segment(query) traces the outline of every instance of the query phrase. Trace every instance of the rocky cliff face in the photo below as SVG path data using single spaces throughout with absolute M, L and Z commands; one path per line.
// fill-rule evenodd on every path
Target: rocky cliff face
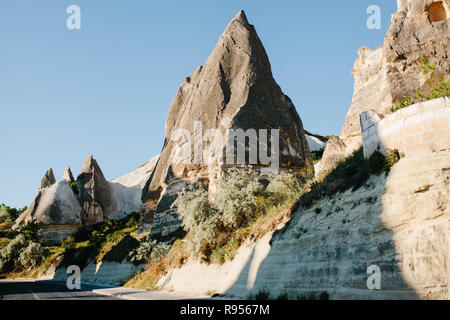
M 242 246 L 234 260 L 223 265 L 208 265 L 195 261 L 190 261 L 181 268 L 170 271 L 159 283 L 161 289 L 192 293 L 216 292 L 244 298 L 265 288 L 274 298 L 281 293 L 287 293 L 294 299 L 297 295 L 327 291 L 332 299 L 449 299 L 449 257 L 450 214 L 448 201 L 450 194 L 450 152 L 440 152 L 401 159 L 392 169 L 387 177 L 383 175 L 371 177 L 363 187 L 354 192 L 350 190 L 315 202 L 309 209 L 301 207 L 294 212 L 289 222 L 274 235 L 269 234 L 258 242 Z M 371 291 L 367 286 L 368 277 L 367 268 L 372 265 L 379 266 L 381 274 L 381 289 Z
M 326 150 L 319 172 L 333 163 L 331 157 L 347 155 L 362 146 L 359 118 L 360 113 L 370 110 L 375 110 L 378 114 L 387 115 L 391 113 L 391 108 L 405 93 L 413 98 L 416 90 L 423 88 L 427 78 L 419 72 L 419 63 L 422 56 L 426 57 L 430 62 L 435 64 L 436 71 L 450 79 L 450 45 L 450 10 L 450 0 L 439 1 L 429 0 L 399 0 L 398 5 L 398 11 L 393 14 L 390 27 L 388 31 L 382 47 L 372 50 L 363 46 L 358 52 L 359 56 L 355 62 L 352 72 L 355 79 L 354 92 L 352 102 L 339 137 L 339 141 L 335 141 L 338 145 L 329 144 L 328 148 L 342 150 L 341 155 Z
M 187 184 L 197 183 L 208 187 L 210 196 L 214 195 L 216 182 L 222 176 L 224 168 L 237 165 L 226 163 L 224 156 L 231 129 L 254 130 L 267 129 L 270 140 L 270 129 L 279 129 L 279 152 L 275 155 L 279 160 L 279 166 L 283 168 L 308 168 L 313 171 L 312 163 L 304 133 L 302 123 L 291 100 L 284 94 L 273 78 L 270 63 L 264 48 L 253 26 L 248 23 L 245 13 L 241 10 L 229 24 L 204 66 L 198 68 L 182 83 L 170 108 L 166 123 L 166 134 L 163 150 L 155 170 L 144 189 L 142 197 L 143 205 L 142 211 L 143 215 L 141 229 L 147 229 L 152 225 L 151 233 L 156 236 L 168 236 L 180 227 L 176 212 L 170 208 L 178 192 Z M 259 145 L 259 151 L 271 150 L 273 143 L 268 142 L 258 135 L 253 145 Z M 194 139 L 200 134 L 200 143 L 194 144 L 190 152 L 191 140 L 183 136 L 182 143 L 179 133 L 179 129 Z M 257 170 L 266 165 L 259 160 L 255 163 L 251 163 L 247 160 L 245 164 Z M 211 136 L 206 133 L 211 129 L 215 130 Z M 200 148 L 200 162 L 196 154 Z M 188 152 L 182 151 L 188 144 Z M 245 145 L 247 154 L 249 146 Z
M 111 187 L 109 183 L 105 178 L 96 160 L 90 155 L 85 162 L 80 173 L 77 178 L 77 185 L 80 191 L 79 198 L 84 210 L 83 219 L 83 225 L 89 225 L 104 221 L 104 220 L 116 218 L 118 208 L 118 204 Z

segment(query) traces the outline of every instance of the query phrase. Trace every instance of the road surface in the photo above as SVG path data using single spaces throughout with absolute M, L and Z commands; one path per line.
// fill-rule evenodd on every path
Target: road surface
M 105 295 L 93 292 L 97 288 L 94 286 L 82 284 L 81 290 L 69 290 L 66 285 L 62 282 L 21 279 L 5 279 L 0 281 L 0 300 L 117 300 L 117 297 Z
M 120 287 L 104 287 L 91 284 L 82 283 L 81 290 L 69 290 L 64 282 L 46 280 L 24 279 L 0 279 L 0 301 L 3 300 L 117 300 L 121 299 L 130 300 L 201 300 L 211 298 L 205 295 L 193 295 L 155 290 L 151 291 L 132 289 Z

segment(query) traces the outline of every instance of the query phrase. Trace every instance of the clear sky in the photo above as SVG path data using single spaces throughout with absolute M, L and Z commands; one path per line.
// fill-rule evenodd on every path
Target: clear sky
M 65 167 L 70 165 L 76 177 L 87 155 L 94 154 L 108 180 L 133 170 L 159 152 L 162 147 L 167 111 L 183 79 L 206 60 L 226 26 L 239 10 L 245 10 L 250 23 L 254 25 L 268 53 L 276 81 L 294 103 L 306 129 L 321 134 L 339 134 L 353 94 L 353 81 L 351 71 L 359 46 L 375 48 L 381 45 L 388 28 L 391 14 L 396 10 L 396 0 L 303 1 L 226 0 L 222 1 L 202 0 L 189 1 L 109 0 L 1 0 L 0 5 L 0 116 L 1 125 L 0 146 L 0 201 L 12 206 L 21 207 L 32 203 L 43 174 L 50 166 L 54 169 L 57 180 L 61 179 Z M 81 30 L 68 30 L 66 8 L 73 3 L 81 8 Z M 370 30 L 366 27 L 367 9 L 371 4 L 381 7 L 381 30 Z

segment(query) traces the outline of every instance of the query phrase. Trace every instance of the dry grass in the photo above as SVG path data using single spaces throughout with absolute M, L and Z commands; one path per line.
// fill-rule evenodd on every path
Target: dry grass
M 154 289 L 159 280 L 166 274 L 168 270 L 179 268 L 186 262 L 188 258 L 187 249 L 187 244 L 181 240 L 176 240 L 166 256 L 162 260 L 158 262 L 154 262 L 150 261 L 147 265 L 143 271 L 137 273 L 123 285 L 126 287 L 139 289 L 150 290 Z

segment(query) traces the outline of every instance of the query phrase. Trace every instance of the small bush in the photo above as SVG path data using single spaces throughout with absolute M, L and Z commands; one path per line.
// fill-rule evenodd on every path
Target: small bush
M 264 289 L 260 289 L 256 295 L 255 296 L 255 300 L 263 301 L 265 300 L 269 300 L 270 298 L 270 293 Z
M 281 293 L 277 296 L 276 300 L 289 300 L 289 297 L 287 293 Z
M 259 176 L 245 170 L 231 169 L 220 182 L 216 199 L 212 203 L 208 199 L 208 192 L 202 189 L 188 189 L 179 193 L 177 199 L 173 204 L 182 218 L 183 228 L 189 233 L 187 238 L 190 254 L 195 255 L 201 251 L 203 261 L 221 264 L 233 256 L 234 248 L 229 242 L 234 239 L 232 235 L 248 227 L 251 223 L 264 216 L 275 211 L 279 212 L 297 199 L 302 193 L 305 180 L 301 173 L 280 173 L 269 177 L 267 184 L 259 180 Z
M 25 226 L 20 229 L 20 233 L 23 234 L 26 239 L 30 241 L 34 241 L 37 242 L 38 240 L 39 224 L 34 221 L 29 221 Z
M 27 208 L 27 206 L 21 209 L 18 209 L 7 206 L 6 205 L 2 203 L 0 206 L 0 223 L 9 222 L 14 222 Z
M 30 242 L 27 247 L 23 250 L 21 252 L 19 257 L 18 262 L 23 268 L 34 267 L 35 267 L 41 264 L 46 254 L 46 250 L 38 243 L 34 242 Z
M 221 219 L 224 226 L 227 227 L 237 228 L 247 226 L 258 214 L 257 205 L 258 196 L 263 195 L 264 191 L 263 185 L 258 181 L 258 177 L 250 173 L 243 170 L 231 170 L 227 172 L 227 176 L 220 182 L 219 187 L 220 191 L 214 203 L 215 205 L 221 213 Z
M 370 172 L 373 174 L 379 174 L 385 170 L 386 166 L 386 157 L 378 150 L 377 150 L 373 152 L 369 158 L 369 164 Z
M 369 158 L 369 166 L 371 174 L 379 174 L 383 172 L 388 172 L 395 163 L 399 161 L 400 157 L 398 150 L 387 150 L 386 155 L 382 154 L 378 149 L 372 153 L 372 154 Z
M 430 62 L 425 56 L 422 56 L 419 61 L 418 71 L 424 76 L 428 77 L 425 82 L 424 86 L 416 90 L 413 97 L 410 97 L 406 92 L 400 100 L 396 101 L 396 106 L 392 107 L 390 111 L 395 112 L 401 109 L 409 106 L 415 103 L 422 102 L 429 100 L 450 96 L 450 82 L 442 75 L 435 69 L 435 64 Z
M 170 246 L 160 243 L 154 240 L 149 237 L 145 237 L 140 243 L 139 247 L 134 250 L 130 252 L 129 257 L 130 261 L 135 264 L 139 264 L 148 262 L 149 260 L 157 262 L 161 260 L 168 252 L 170 248 Z
M 78 195 L 79 194 L 79 190 L 78 187 L 77 182 L 71 182 L 70 185 L 70 187 L 73 191 L 75 195 Z
M 73 237 L 68 237 L 62 241 L 61 246 L 67 250 L 71 250 L 75 248 L 75 243 L 76 245 L 75 238 Z
M 201 189 L 196 190 L 186 190 L 180 193 L 174 204 L 183 220 L 183 228 L 187 231 L 191 233 L 188 239 L 189 249 L 192 255 L 198 252 L 201 247 L 209 243 L 213 243 L 216 238 L 216 234 L 220 221 L 220 217 L 218 212 L 211 204 L 208 200 L 208 196 L 207 192 Z
M 13 239 L 13 240 L 9 242 L 7 246 L 0 251 L 0 272 L 8 272 L 17 269 L 29 267 L 34 267 L 40 264 L 43 260 L 47 254 L 47 250 L 46 250 L 39 244 L 35 242 L 29 241 L 26 238 L 23 234 L 20 234 Z
M 313 159 L 313 164 L 315 164 L 321 160 L 323 156 L 324 150 L 326 149 L 322 149 L 318 150 L 309 152 L 311 153 L 312 161 Z

